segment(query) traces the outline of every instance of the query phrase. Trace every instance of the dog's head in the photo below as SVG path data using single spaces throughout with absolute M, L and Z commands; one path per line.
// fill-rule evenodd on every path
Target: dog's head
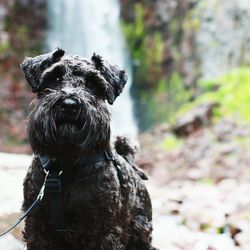
M 37 100 L 34 104 L 31 113 L 28 128 L 28 132 L 31 145 L 35 153 L 43 153 L 53 156 L 66 150 L 80 150 L 85 152 L 93 150 L 101 150 L 106 147 L 109 142 L 110 132 L 110 115 L 107 108 L 106 101 L 111 105 L 122 91 L 127 81 L 125 71 L 120 69 L 116 66 L 110 64 L 95 53 L 90 60 L 85 59 L 78 56 L 66 55 L 62 49 L 57 49 L 56 51 L 32 58 L 26 58 L 21 65 L 27 81 L 32 88 L 33 92 L 37 93 Z

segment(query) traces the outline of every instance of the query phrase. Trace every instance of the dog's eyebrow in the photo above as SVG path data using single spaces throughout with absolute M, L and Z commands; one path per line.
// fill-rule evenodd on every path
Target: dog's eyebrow
M 60 62 L 53 64 L 52 66 L 44 71 L 41 77 L 41 82 L 43 82 L 51 80 L 56 80 L 58 78 L 62 77 L 66 72 L 66 67 Z

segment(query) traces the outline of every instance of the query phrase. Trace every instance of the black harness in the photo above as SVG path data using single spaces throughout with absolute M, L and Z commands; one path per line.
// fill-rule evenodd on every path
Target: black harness
M 53 221 L 56 236 L 60 238 L 64 237 L 67 230 L 65 224 L 63 207 L 61 197 L 61 185 L 60 176 L 63 170 L 61 167 L 58 167 L 55 160 L 51 159 L 47 156 L 43 156 L 39 155 L 39 159 L 46 174 L 43 184 L 36 199 L 27 210 L 17 221 L 15 224 L 0 234 L 0 237 L 6 234 L 22 222 L 24 218 L 28 216 L 33 209 L 43 200 L 44 194 L 48 194 L 49 196 L 51 213 L 51 217 Z M 116 161 L 111 150 L 110 149 L 102 153 L 94 153 L 88 156 L 83 163 L 84 166 L 93 165 L 99 162 L 106 161 L 112 161 L 117 170 L 118 178 L 121 183 L 122 177 L 122 171 Z

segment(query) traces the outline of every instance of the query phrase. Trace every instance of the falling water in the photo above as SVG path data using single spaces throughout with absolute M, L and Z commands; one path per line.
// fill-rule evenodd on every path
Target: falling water
M 90 58 L 94 51 L 113 64 L 116 64 L 126 69 L 128 78 L 128 82 L 122 95 L 118 97 L 114 104 L 114 107 L 110 107 L 112 115 L 112 122 L 111 127 L 113 135 L 121 135 L 125 134 L 134 137 L 137 133 L 137 128 L 132 111 L 132 101 L 129 94 L 129 90 L 131 83 L 131 69 L 123 37 L 119 23 L 119 13 L 120 11 L 119 0 L 80 0 L 47 0 L 48 12 L 48 29 L 46 39 L 46 45 L 47 49 L 52 50 L 58 47 L 65 49 L 68 53 L 75 54 Z

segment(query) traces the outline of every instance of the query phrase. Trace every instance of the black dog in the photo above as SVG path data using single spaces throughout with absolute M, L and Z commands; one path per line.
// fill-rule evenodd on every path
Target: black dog
M 56 177 L 61 183 L 61 189 L 60 194 L 62 207 L 58 206 L 58 213 L 52 210 L 51 199 L 53 203 L 55 189 L 50 196 L 47 190 L 43 199 L 26 219 L 23 235 L 26 242 L 28 250 L 105 250 L 143 250 L 154 249 L 151 245 L 152 221 L 151 201 L 142 180 L 146 177 L 133 164 L 134 149 L 122 138 L 118 138 L 112 150 L 110 146 L 110 116 L 105 100 L 111 105 L 122 91 L 126 81 L 125 72 L 103 60 L 100 56 L 95 55 L 89 60 L 77 56 L 65 55 L 63 50 L 59 49 L 51 53 L 25 59 L 21 66 L 25 74 L 26 80 L 37 94 L 37 98 L 32 104 L 32 108 L 28 125 L 28 135 L 34 154 L 34 160 L 30 167 L 24 182 L 24 197 L 23 210 L 27 210 L 37 196 L 45 178 L 45 173 L 43 167 L 43 159 L 52 163 L 51 170 L 60 169 Z M 63 223 L 55 221 L 59 214 L 63 214 Z

